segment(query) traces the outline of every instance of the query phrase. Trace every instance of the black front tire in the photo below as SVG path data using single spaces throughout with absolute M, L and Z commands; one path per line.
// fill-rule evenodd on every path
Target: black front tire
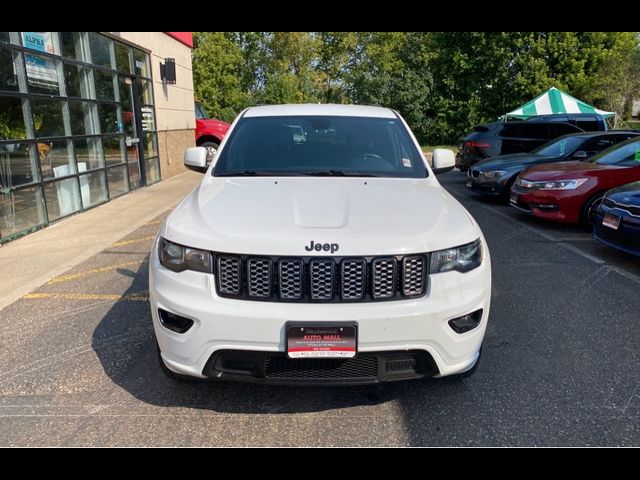
M 604 192 L 600 192 L 595 195 L 588 200 L 583 207 L 581 214 L 580 222 L 582 226 L 591 231 L 595 225 L 596 213 L 599 206 L 601 204 L 604 197 Z

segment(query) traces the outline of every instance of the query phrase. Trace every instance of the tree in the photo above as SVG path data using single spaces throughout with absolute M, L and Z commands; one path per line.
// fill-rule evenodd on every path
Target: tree
M 194 92 L 197 99 L 203 103 L 209 114 L 215 117 L 230 121 L 244 108 L 251 102 L 250 95 L 242 89 L 243 59 L 242 52 L 238 45 L 220 32 L 195 32 L 194 37 L 193 64 Z

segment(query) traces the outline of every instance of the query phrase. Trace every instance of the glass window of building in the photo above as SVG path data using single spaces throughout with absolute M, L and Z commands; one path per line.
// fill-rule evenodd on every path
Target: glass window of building
M 0 90 L 11 92 L 26 91 L 24 77 L 20 77 L 23 71 L 22 66 L 22 60 L 19 51 L 0 44 Z
M 132 51 L 131 47 L 120 43 L 115 43 L 115 51 L 116 67 L 119 72 L 128 74 L 132 73 Z
M 46 201 L 47 211 L 49 221 L 53 221 L 79 211 L 81 207 L 78 186 L 78 181 L 77 177 L 71 177 L 59 181 L 49 182 L 44 185 L 44 193 Z
M 41 225 L 45 223 L 46 219 L 42 196 L 40 187 L 31 187 L 29 188 L 18 189 L 7 192 L 0 193 L 0 241 L 3 241 L 14 236 L 19 233 L 23 233 L 33 228 Z
M 93 32 L 89 32 L 89 39 L 92 63 L 102 66 L 111 68 L 115 68 L 114 49 L 112 40 L 106 36 Z
M 102 33 L 94 32 L 0 32 L 0 244 L 67 216 L 95 206 L 140 187 L 160 181 L 159 156 L 149 54 Z
M 129 191 L 128 178 L 126 166 L 121 166 L 117 167 L 114 167 L 107 170 L 107 174 L 109 193 L 110 197 L 114 198 L 123 194 L 127 193 Z
M 81 61 L 87 61 L 88 57 L 86 53 L 86 45 L 83 34 L 79 32 L 59 32 L 62 54 L 65 57 Z
M 101 170 L 94 173 L 79 175 L 82 203 L 84 208 L 91 207 L 107 201 L 107 194 L 105 178 L 105 172 Z
M 40 165 L 43 179 L 49 179 L 69 176 L 77 173 L 71 142 L 68 140 L 38 140 L 37 147 L 40 161 Z
M 135 69 L 135 74 L 142 77 L 149 78 L 151 77 L 150 69 L 149 64 L 149 56 L 144 52 L 138 49 L 134 49 Z
M 70 97 L 78 97 L 90 99 L 94 98 L 93 89 L 93 75 L 92 70 L 81 65 L 65 64 L 64 67 L 64 72 L 66 91 L 66 95 Z
M 38 162 L 35 145 L 32 143 L 14 142 L 16 143 L 4 143 L 0 144 L 0 189 L 5 191 L 12 188 L 33 183 L 39 181 L 38 166 Z
M 31 99 L 31 108 L 36 136 L 41 137 L 65 136 L 67 131 L 65 119 L 66 101 L 61 99 L 54 99 L 42 97 L 35 97 Z
M 92 170 L 104 167 L 104 159 L 102 153 L 102 147 L 99 137 L 89 137 L 74 140 L 74 147 L 77 165 L 80 172 Z

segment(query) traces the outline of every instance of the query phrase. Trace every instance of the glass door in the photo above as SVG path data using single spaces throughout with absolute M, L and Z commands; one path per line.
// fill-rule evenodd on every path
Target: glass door
M 140 108 L 137 101 L 136 88 L 136 78 L 131 76 L 120 75 L 120 98 L 122 107 L 125 138 L 125 143 L 126 147 L 130 188 L 132 190 L 136 189 L 145 184 L 144 170 L 142 166 L 144 164 L 142 156 L 143 152 L 140 146 Z

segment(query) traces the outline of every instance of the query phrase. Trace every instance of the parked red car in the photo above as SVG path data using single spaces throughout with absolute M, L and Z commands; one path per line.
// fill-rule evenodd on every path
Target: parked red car
M 636 137 L 608 149 L 584 162 L 564 162 L 538 165 L 520 174 L 511 190 L 510 203 L 515 208 L 542 218 L 569 223 L 581 223 L 592 226 L 595 220 L 595 213 L 606 191 L 612 188 L 640 180 L 640 138 Z
M 199 102 L 195 102 L 196 129 L 195 134 L 196 146 L 206 147 L 209 152 L 207 156 L 207 165 L 211 160 L 229 128 L 230 124 L 220 120 L 210 118 L 204 108 Z

